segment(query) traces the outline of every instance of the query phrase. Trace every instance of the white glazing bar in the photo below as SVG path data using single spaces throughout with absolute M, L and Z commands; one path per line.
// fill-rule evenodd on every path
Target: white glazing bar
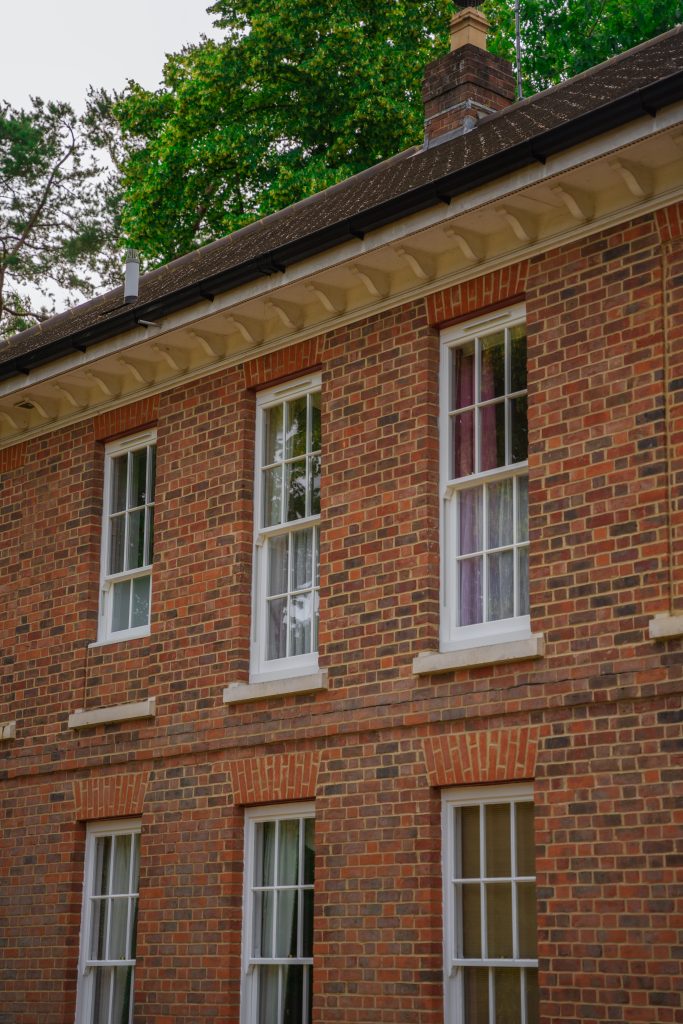
M 516 880 L 517 876 L 516 810 L 517 806 L 516 802 L 512 801 L 510 805 L 510 835 L 511 853 L 510 860 L 512 880 L 512 919 L 513 959 L 518 960 L 520 956 L 519 943 L 518 898 L 517 884 Z
M 487 913 L 486 887 L 482 880 L 486 876 L 485 853 L 485 823 L 484 804 L 478 804 L 479 812 L 480 872 L 480 898 L 481 930 L 481 955 L 485 960 L 488 956 L 488 942 L 486 913 Z
M 504 404 L 505 458 L 505 465 L 509 466 L 512 462 L 511 421 L 511 403 L 509 397 L 511 390 L 511 350 L 510 333 L 508 327 L 504 331 L 504 389 L 505 393 Z
M 476 337 L 474 345 L 474 352 L 473 356 L 474 362 L 474 396 L 475 405 L 479 404 L 481 400 L 480 388 L 481 378 L 481 339 Z M 474 473 L 478 473 L 481 469 L 480 416 L 478 411 L 474 411 L 473 416 L 474 452 L 473 469 Z
M 484 553 L 482 559 L 482 611 L 481 622 L 489 622 L 488 593 L 489 560 L 488 549 L 489 525 L 489 487 L 485 485 L 482 489 L 482 504 L 483 508 L 482 517 L 482 549 Z

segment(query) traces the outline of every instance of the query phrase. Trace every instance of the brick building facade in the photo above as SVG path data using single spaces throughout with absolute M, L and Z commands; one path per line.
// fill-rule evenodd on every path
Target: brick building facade
M 138 301 L 124 306 L 120 290 L 11 341 L 0 360 L 0 594 L 0 802 L 0 1023 L 63 1024 L 67 1022 L 396 1024 L 481 1021 L 681 1022 L 680 809 L 683 631 L 683 155 L 683 35 L 677 30 L 552 91 L 447 132 L 397 165 L 385 165 L 357 185 L 368 209 L 345 184 L 191 258 L 142 279 Z M 325 229 L 332 240 L 288 259 L 286 249 Z M 325 207 L 343 207 L 344 236 L 324 224 Z M 268 258 L 272 273 L 248 278 L 243 267 Z M 409 202 L 427 185 L 447 203 Z M 380 210 L 367 229 L 348 231 L 349 222 Z

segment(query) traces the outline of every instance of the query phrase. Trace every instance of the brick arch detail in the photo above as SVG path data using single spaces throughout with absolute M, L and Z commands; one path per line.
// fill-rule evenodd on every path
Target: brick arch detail
M 110 410 L 95 417 L 93 421 L 93 429 L 95 440 L 100 441 L 108 440 L 155 424 L 158 418 L 159 395 L 155 395 L 116 409 Z
M 244 378 L 246 388 L 257 388 L 272 384 L 280 380 L 299 375 L 319 366 L 322 361 L 324 342 L 322 335 L 301 342 L 249 360 L 244 363 Z
M 529 270 L 529 259 L 466 281 L 427 297 L 428 322 L 433 326 L 443 326 L 449 322 L 503 303 L 522 300 L 526 289 Z
M 74 784 L 74 799 L 76 820 L 87 821 L 120 817 L 137 816 L 142 815 L 149 778 L 149 772 L 109 776 L 92 779 L 77 780 Z
M 656 211 L 656 222 L 662 244 L 683 238 L 683 202 L 679 202 L 664 208 Z
M 22 442 L 0 451 L 0 473 L 5 473 L 22 468 L 26 460 L 27 450 L 27 442 Z
M 320 759 L 320 752 L 299 752 L 290 754 L 267 755 L 262 757 L 243 760 L 230 764 L 230 772 L 235 805 L 252 805 L 311 799 L 315 797 Z
M 429 737 L 424 740 L 425 757 L 430 785 L 436 787 L 455 785 L 471 785 L 495 782 L 499 783 L 534 778 L 540 733 L 539 727 L 520 726 L 507 728 Z

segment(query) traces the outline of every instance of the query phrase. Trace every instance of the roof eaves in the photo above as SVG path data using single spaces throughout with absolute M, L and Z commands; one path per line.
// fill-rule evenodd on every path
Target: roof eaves
M 84 351 L 89 345 L 135 328 L 141 320 L 148 320 L 177 311 L 264 276 L 284 271 L 287 266 L 355 238 L 362 238 L 367 232 L 440 203 L 449 203 L 452 198 L 536 162 L 543 163 L 554 154 L 619 127 L 644 115 L 654 116 L 660 108 L 683 98 L 683 70 L 671 75 L 537 133 L 500 151 L 394 196 L 348 218 L 273 248 L 269 252 L 166 294 L 149 302 L 125 308 L 122 312 L 12 359 L 0 366 L 0 380 L 18 374 L 27 374 L 35 367 L 75 350 Z M 421 150 L 412 155 L 419 157 Z

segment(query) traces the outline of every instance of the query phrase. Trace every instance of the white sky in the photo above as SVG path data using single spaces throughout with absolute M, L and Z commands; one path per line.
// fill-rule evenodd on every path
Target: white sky
M 165 53 L 177 51 L 186 43 L 198 42 L 202 33 L 217 36 L 206 10 L 211 0 L 0 0 L 0 97 L 15 106 L 26 106 L 31 95 L 70 102 L 78 111 L 82 111 L 88 85 L 122 88 L 129 77 L 151 90 L 159 84 Z

